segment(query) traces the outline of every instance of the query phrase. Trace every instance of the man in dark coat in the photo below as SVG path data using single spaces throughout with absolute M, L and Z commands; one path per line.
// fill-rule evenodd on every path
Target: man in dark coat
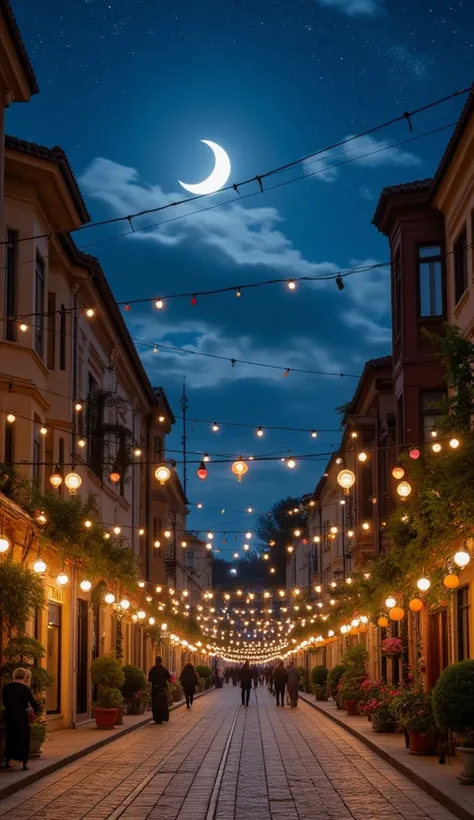
M 281 700 L 281 707 L 284 707 L 285 688 L 288 680 L 288 673 L 284 666 L 284 662 L 280 660 L 273 673 L 273 679 L 276 697 L 276 705 L 279 706 Z
M 253 672 L 247 659 L 242 667 L 241 667 L 239 676 L 240 680 L 241 690 L 242 705 L 248 707 L 249 703 L 251 689 L 253 676 Z
M 180 682 L 183 688 L 184 694 L 185 695 L 187 710 L 191 707 L 193 703 L 195 690 L 198 682 L 198 678 L 193 665 L 189 662 L 184 667 L 180 676 Z
M 169 709 L 167 692 L 168 684 L 171 680 L 171 676 L 168 670 L 162 664 L 162 658 L 158 656 L 155 660 L 155 665 L 149 670 L 148 680 L 152 686 L 152 707 L 153 719 L 155 723 L 160 724 L 169 720 Z

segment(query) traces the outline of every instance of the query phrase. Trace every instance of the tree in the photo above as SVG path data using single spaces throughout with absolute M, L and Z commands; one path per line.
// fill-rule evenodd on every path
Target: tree
M 276 584 L 286 584 L 286 561 L 287 555 L 286 548 L 294 538 L 293 530 L 306 528 L 307 512 L 301 508 L 299 498 L 288 497 L 278 501 L 273 505 L 268 513 L 260 515 L 257 520 L 256 530 L 263 551 L 271 550 L 271 565 L 275 567 L 277 571 L 272 577 L 272 581 Z

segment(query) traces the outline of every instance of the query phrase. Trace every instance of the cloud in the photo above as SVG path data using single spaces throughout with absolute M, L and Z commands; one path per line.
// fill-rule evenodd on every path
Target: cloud
M 373 16 L 382 10 L 382 4 L 381 0 L 317 0 L 321 5 L 333 8 L 349 16 Z
M 366 185 L 362 185 L 359 189 L 360 196 L 368 201 L 372 201 L 376 198 L 375 197 L 374 195 Z
M 358 272 L 344 278 L 345 290 L 350 299 L 357 307 L 374 315 L 381 316 L 390 313 L 390 271 L 388 267 L 378 267 L 371 270 Z M 351 260 L 351 267 L 368 267 L 379 264 L 376 260 L 368 258 L 363 260 Z
M 211 388 L 220 383 L 245 379 L 275 382 L 285 381 L 283 374 L 285 368 L 290 368 L 289 379 L 307 380 L 308 375 L 292 373 L 291 368 L 327 371 L 337 373 L 344 372 L 344 368 L 329 349 L 310 338 L 304 337 L 291 337 L 291 347 L 268 346 L 258 342 L 250 335 L 231 338 L 220 328 L 204 321 L 194 320 L 168 323 L 164 321 L 143 317 L 128 321 L 129 329 L 152 381 L 159 381 L 164 373 L 168 379 L 181 377 L 185 372 L 188 384 L 194 388 Z M 171 345 L 200 353 L 221 356 L 223 360 L 201 355 L 195 355 L 167 350 L 159 344 Z M 277 366 L 277 369 L 254 366 L 237 362 L 234 367 L 228 359 L 254 361 Z M 158 344 L 158 354 L 153 352 L 153 348 L 140 345 L 138 339 Z
M 373 168 L 388 166 L 416 167 L 421 164 L 421 159 L 414 154 L 404 150 L 385 139 L 377 140 L 369 135 L 354 138 L 350 135 L 344 138 L 351 141 L 331 151 L 323 152 L 315 158 L 303 162 L 304 173 L 326 182 L 334 182 L 339 176 L 340 168 L 347 164 L 352 164 L 360 167 Z
M 355 309 L 340 314 L 341 319 L 350 329 L 360 330 L 363 337 L 363 342 L 374 344 L 378 344 L 386 346 L 391 343 L 392 335 L 390 327 L 383 326 L 365 316 Z
M 337 272 L 337 267 L 332 263 L 324 262 L 316 263 L 306 259 L 279 227 L 284 220 L 277 209 L 270 207 L 245 207 L 238 202 L 213 209 L 210 203 L 215 203 L 215 199 L 207 199 L 177 206 L 169 210 L 134 219 L 134 228 L 141 228 L 157 222 L 161 224 L 135 234 L 136 239 L 153 240 L 166 245 L 177 245 L 186 240 L 197 240 L 204 245 L 213 247 L 238 266 L 266 266 L 283 276 L 324 275 Z M 109 205 L 117 215 L 135 213 L 163 206 L 182 199 L 182 194 L 165 192 L 160 186 L 143 184 L 136 169 L 124 166 L 103 158 L 96 158 L 83 174 L 80 181 L 83 188 L 88 195 Z

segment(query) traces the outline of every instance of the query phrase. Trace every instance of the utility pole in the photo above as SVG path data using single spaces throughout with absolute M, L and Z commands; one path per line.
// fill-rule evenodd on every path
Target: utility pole
M 185 496 L 187 499 L 187 429 L 186 425 L 187 419 L 187 411 L 189 403 L 186 393 L 186 380 L 183 376 L 183 389 L 182 396 L 180 400 L 180 406 L 182 413 L 182 444 L 183 466 L 183 487 Z

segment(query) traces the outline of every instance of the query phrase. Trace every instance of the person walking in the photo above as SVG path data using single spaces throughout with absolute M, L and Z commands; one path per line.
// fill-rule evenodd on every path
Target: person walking
M 253 673 L 248 660 L 246 660 L 244 664 L 240 670 L 240 675 L 241 695 L 242 705 L 248 707 L 249 703 L 250 695 L 252 684 Z
M 273 673 L 273 679 L 276 697 L 276 705 L 279 706 L 284 707 L 285 688 L 288 680 L 288 673 L 284 666 L 284 662 L 280 660 Z
M 297 668 L 295 667 L 294 662 L 291 662 L 287 669 L 287 688 L 288 694 L 290 698 L 291 704 L 291 708 L 296 708 L 298 703 L 299 691 L 299 684 L 301 676 Z
M 2 698 L 5 711 L 6 742 L 4 755 L 5 759 L 5 768 L 11 768 L 11 760 L 21 761 L 23 770 L 28 770 L 28 761 L 30 750 L 31 729 L 30 724 L 32 716 L 40 713 L 40 707 L 34 698 L 30 688 L 31 680 L 31 671 L 24 668 L 18 668 L 13 671 L 12 680 L 3 687 Z
M 257 689 L 258 685 L 259 675 L 258 667 L 256 665 L 252 667 L 252 672 L 254 688 Z
M 157 656 L 155 660 L 155 665 L 149 670 L 148 680 L 151 684 L 152 688 L 152 695 L 151 693 L 153 719 L 156 724 L 160 724 L 169 720 L 168 687 L 168 682 L 171 682 L 171 676 L 169 671 L 163 666 L 161 657 Z
M 183 669 L 180 676 L 180 682 L 184 692 L 187 709 L 189 709 L 193 704 L 194 695 L 197 683 L 198 683 L 198 677 L 192 664 L 193 663 L 188 662 Z

